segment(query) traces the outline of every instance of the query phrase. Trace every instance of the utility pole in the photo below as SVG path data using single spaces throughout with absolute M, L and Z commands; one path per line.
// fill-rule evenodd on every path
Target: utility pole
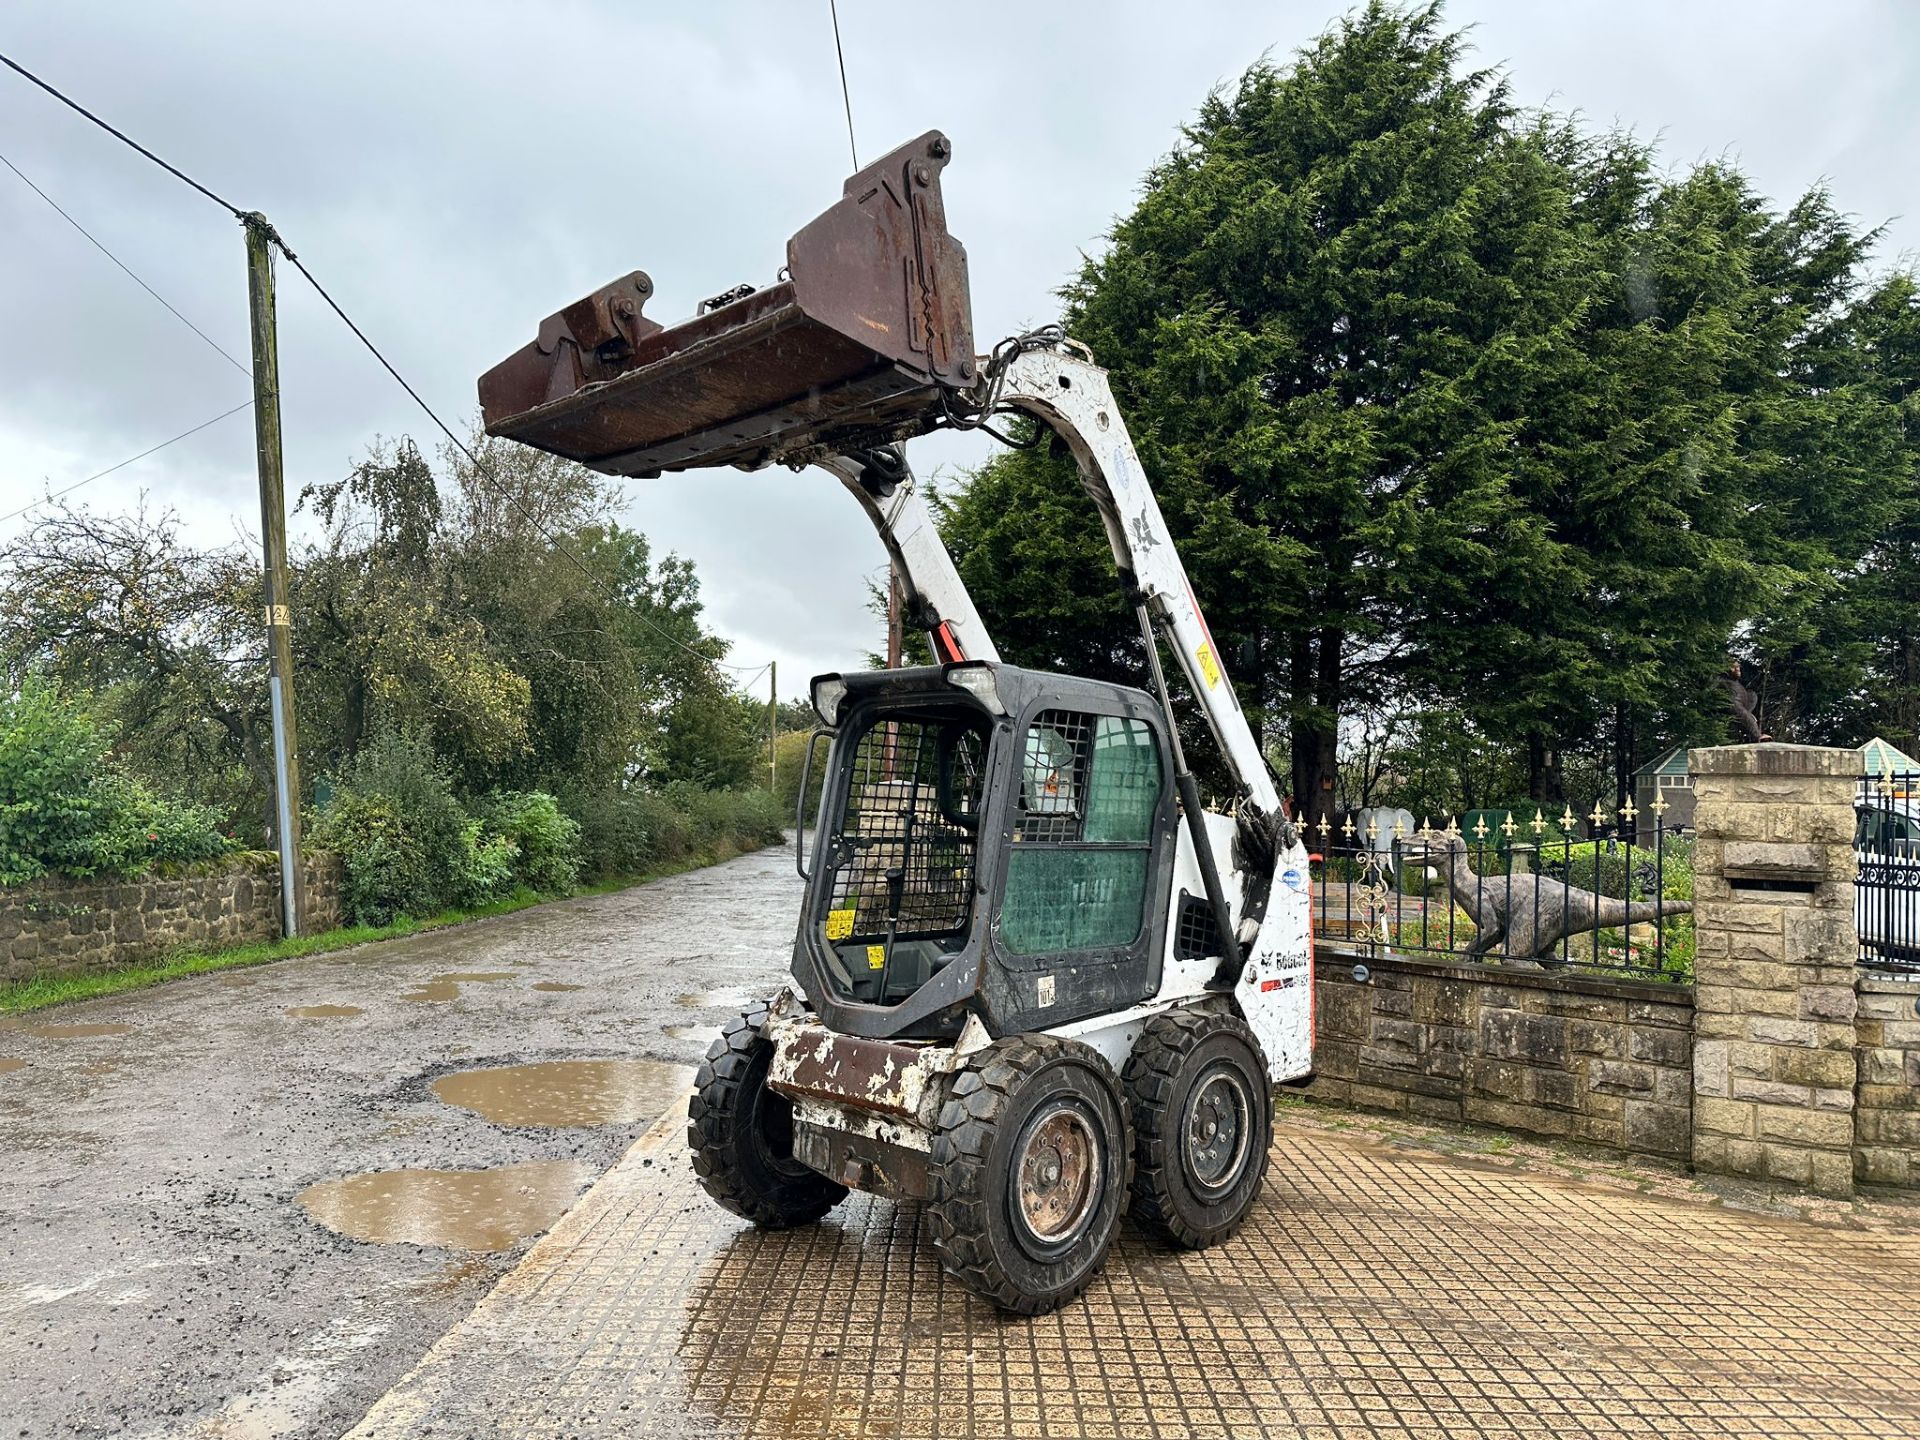
M 770 661 L 769 666 L 769 772 L 770 792 L 777 796 L 777 661 Z
M 244 217 L 248 261 L 252 365 L 263 548 L 265 609 L 275 778 L 275 828 L 280 860 L 283 935 L 298 936 L 304 905 L 304 885 L 300 861 L 300 829 L 297 748 L 293 691 L 286 531 L 277 356 L 276 314 L 272 248 L 279 238 L 263 215 L 254 212 Z

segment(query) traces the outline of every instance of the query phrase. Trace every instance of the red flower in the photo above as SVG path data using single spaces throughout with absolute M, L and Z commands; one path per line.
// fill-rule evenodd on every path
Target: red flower
M 158 838 L 157 833 L 149 831 L 146 838 L 151 842 L 156 842 Z

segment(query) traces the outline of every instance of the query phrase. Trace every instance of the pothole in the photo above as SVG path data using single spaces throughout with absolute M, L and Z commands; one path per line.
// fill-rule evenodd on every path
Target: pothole
M 81 1024 L 46 1024 L 25 1026 L 25 1033 L 44 1039 L 69 1039 L 124 1035 L 132 1032 L 132 1025 L 125 1023 L 85 1023 Z
M 457 1071 L 438 1077 L 429 1086 L 436 1097 L 497 1124 L 511 1126 L 571 1127 L 634 1123 L 658 1117 L 675 1103 L 692 1078 L 688 1068 L 642 1059 L 558 1061 Z
M 573 992 L 586 988 L 581 985 L 555 981 L 540 981 L 533 984 L 530 988 L 536 991 L 550 993 Z
M 676 996 L 676 1004 L 686 1008 L 703 1009 L 743 1010 L 764 997 L 756 997 L 743 988 L 734 988 L 685 993 Z
M 462 984 L 492 983 L 513 978 L 515 972 L 507 971 L 490 972 L 458 972 L 439 975 L 418 984 L 411 990 L 401 994 L 398 998 L 403 1001 L 419 1003 L 443 1003 L 457 999 Z
M 472 1251 L 499 1251 L 546 1230 L 563 1214 L 590 1175 L 589 1167 L 575 1160 L 547 1160 L 476 1170 L 411 1169 L 362 1173 L 314 1184 L 296 1198 L 312 1218 L 339 1234 L 368 1243 L 406 1243 Z
M 321 1004 L 301 1007 L 290 1007 L 285 1012 L 289 1017 L 303 1019 L 347 1018 L 363 1014 L 363 1008 L 350 1005 Z

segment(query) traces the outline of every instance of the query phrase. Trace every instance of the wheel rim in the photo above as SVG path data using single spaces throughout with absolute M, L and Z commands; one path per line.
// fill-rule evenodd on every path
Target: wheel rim
M 1204 1073 L 1192 1092 L 1185 1129 L 1184 1157 L 1186 1169 L 1197 1190 L 1211 1197 L 1231 1188 L 1244 1168 L 1252 1139 L 1252 1109 L 1249 1094 L 1242 1077 L 1230 1067 L 1220 1065 Z
M 1088 1228 L 1098 1207 L 1102 1188 L 1102 1151 L 1094 1125 L 1082 1108 L 1072 1102 L 1060 1102 L 1036 1112 L 1021 1134 L 1009 1177 L 1012 1215 L 1030 1249 L 1053 1254 L 1071 1245 Z

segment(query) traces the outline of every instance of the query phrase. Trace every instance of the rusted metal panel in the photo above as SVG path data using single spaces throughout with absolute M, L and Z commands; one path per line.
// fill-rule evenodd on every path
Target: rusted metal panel
M 694 318 L 666 328 L 640 314 L 653 283 L 638 271 L 547 318 L 535 341 L 486 373 L 479 382 L 487 433 L 521 441 L 611 473 L 636 474 L 723 464 L 751 467 L 922 432 L 943 412 L 941 387 L 964 387 L 976 378 L 965 250 L 947 231 L 939 176 L 950 156 L 950 142 L 936 130 L 892 152 L 847 180 L 842 198 L 788 241 L 785 279 L 764 289 L 726 291 Z
M 776 1047 L 767 1082 L 772 1089 L 796 1099 L 816 1099 L 917 1121 L 931 1083 L 944 1071 L 953 1052 L 950 1047 L 869 1039 L 834 1033 L 815 1022 L 802 1021 L 775 1028 L 771 1037 Z
M 796 1125 L 794 1154 L 805 1166 L 847 1187 L 898 1199 L 926 1199 L 930 1192 L 930 1163 L 927 1151 L 892 1145 L 863 1135 L 831 1128 Z

